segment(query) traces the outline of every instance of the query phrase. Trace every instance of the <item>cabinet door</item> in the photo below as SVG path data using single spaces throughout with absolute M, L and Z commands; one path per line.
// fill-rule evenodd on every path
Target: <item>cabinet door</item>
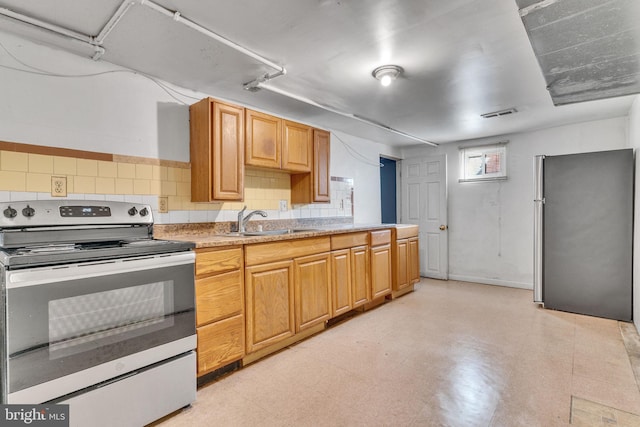
M 281 165 L 282 123 L 282 119 L 270 115 L 246 109 L 245 160 L 245 164 L 254 166 L 280 169 Z
M 314 129 L 314 136 L 313 176 L 313 202 L 330 202 L 330 173 L 329 169 L 330 159 L 330 133 L 318 129 Z
M 361 246 L 359 247 L 350 248 L 352 276 L 353 308 L 360 306 L 371 300 L 370 271 L 370 267 L 369 246 Z
M 410 238 L 408 241 L 408 261 L 409 279 L 410 283 L 415 283 L 420 281 L 420 274 L 419 251 L 419 238 Z
M 211 163 L 213 167 L 211 179 L 212 183 L 212 200 L 243 200 L 244 156 L 244 112 L 242 108 L 220 103 L 214 101 L 213 116 L 213 146 Z
M 331 255 L 332 297 L 332 318 L 349 311 L 353 308 L 352 297 L 352 281 L 351 252 L 348 248 L 343 250 L 333 251 Z
M 371 277 L 372 299 L 374 299 L 385 295 L 391 292 L 391 248 L 389 243 L 384 245 L 371 248 Z
M 242 314 L 207 325 L 197 328 L 197 370 L 198 376 L 200 376 L 240 359 L 244 356 L 244 319 Z
M 408 240 L 406 239 L 396 240 L 395 246 L 396 244 L 395 258 L 393 261 L 395 264 L 395 273 L 394 290 L 400 290 L 410 285 L 408 266 Z
M 294 259 L 295 271 L 296 329 L 296 333 L 329 319 L 331 310 L 330 265 L 330 253 L 324 253 Z
M 244 152 L 244 108 L 218 102 L 209 97 L 197 103 L 190 106 L 190 146 L 191 178 L 191 201 L 196 202 L 207 202 L 215 200 L 243 200 Z
M 293 261 L 282 261 L 248 267 L 245 270 L 245 292 L 247 304 L 246 311 L 247 349 L 248 353 L 261 349 L 291 336 L 295 333 L 294 292 L 294 278 Z
M 312 142 L 313 141 L 312 128 L 306 125 L 284 120 L 283 125 L 282 158 L 282 162 L 281 166 L 283 170 L 298 172 L 311 172 Z

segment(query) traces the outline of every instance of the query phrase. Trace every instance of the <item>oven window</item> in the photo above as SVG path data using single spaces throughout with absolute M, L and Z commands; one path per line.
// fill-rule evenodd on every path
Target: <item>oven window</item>
M 173 317 L 165 317 L 167 313 L 174 313 L 173 293 L 173 281 L 169 280 L 60 299 L 48 301 L 49 322 L 49 356 L 51 360 L 87 351 L 100 345 L 104 345 L 106 340 L 112 343 L 129 339 L 173 326 Z

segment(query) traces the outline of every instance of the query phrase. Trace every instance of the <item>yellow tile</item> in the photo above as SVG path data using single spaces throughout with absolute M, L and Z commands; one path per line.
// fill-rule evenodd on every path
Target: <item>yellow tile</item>
M 176 195 L 190 198 L 191 192 L 191 188 L 190 183 L 182 182 L 178 182 L 176 186 Z
M 34 154 L 28 154 L 28 166 L 29 172 L 36 173 L 53 174 L 53 157 L 44 155 Z
M 0 190 L 13 191 L 26 191 L 26 173 L 24 172 L 9 171 L 1 170 L 0 173 Z M 3 157 L 6 152 L 3 152 L 2 158 Z
M 54 156 L 53 159 L 54 173 L 58 175 L 77 175 L 77 159 L 68 157 Z
M 152 165 L 152 179 L 156 180 L 160 180 L 161 178 L 161 167 L 158 165 Z
M 98 161 L 98 176 L 105 178 L 117 178 L 118 176 L 117 164 L 113 162 L 103 161 Z
M 116 194 L 133 194 L 134 190 L 133 181 L 133 179 L 129 179 L 117 178 L 115 180 L 115 188 Z
M 150 183 L 150 194 L 160 195 L 162 194 L 161 189 L 161 182 L 158 180 L 152 180 Z
M 246 186 L 244 192 L 245 200 L 252 200 L 258 198 L 259 190 L 252 188 L 248 188 Z
M 132 163 L 124 163 L 118 162 L 117 164 L 118 178 L 131 179 L 137 178 L 136 177 L 136 165 Z
M 180 169 L 178 168 L 172 167 L 168 167 L 167 170 L 168 174 L 167 178 L 169 181 L 173 181 L 177 182 L 182 180 L 182 174 Z
M 168 209 L 171 210 L 182 210 L 182 200 L 180 197 L 176 196 L 168 196 Z
M 133 181 L 134 189 L 134 194 L 140 195 L 143 194 L 151 194 L 150 187 L 150 180 L 136 179 Z
M 66 176 L 67 180 L 67 193 L 74 193 L 75 191 L 75 180 L 73 175 L 68 175 Z
M 51 174 L 26 173 L 26 191 L 39 192 L 51 192 Z
M 101 194 L 115 194 L 115 178 L 110 178 L 96 177 L 95 182 L 96 193 Z
M 83 176 L 96 177 L 98 176 L 98 163 L 96 160 L 86 159 L 77 159 L 77 175 Z
M 142 164 L 136 164 L 135 167 L 135 178 L 138 179 L 142 179 L 149 180 L 153 179 L 153 169 L 152 165 Z
M 182 181 L 185 182 L 191 182 L 191 169 L 189 168 L 183 168 L 182 171 Z
M 95 177 L 80 176 L 76 176 L 74 184 L 74 191 L 78 193 L 92 194 L 96 194 L 96 181 Z
M 5 171 L 28 172 L 28 157 L 27 153 L 12 152 L 8 151 L 3 151 L 0 160 L 0 169 Z
M 168 167 L 165 166 L 161 166 L 160 169 L 160 179 L 164 181 L 168 180 Z
M 166 196 L 176 196 L 177 194 L 177 183 L 175 182 L 163 181 L 161 183 L 161 195 Z

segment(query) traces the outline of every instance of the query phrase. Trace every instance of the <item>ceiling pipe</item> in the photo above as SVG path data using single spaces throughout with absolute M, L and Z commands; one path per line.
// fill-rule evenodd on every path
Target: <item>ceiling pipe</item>
M 150 8 L 164 15 L 172 18 L 176 21 L 205 35 L 231 48 L 268 66 L 277 70 L 277 72 L 269 76 L 270 79 L 287 74 L 285 68 L 254 52 L 218 34 L 184 17 L 178 12 L 167 9 L 149 0 L 136 0 L 142 5 Z
M 95 38 L 97 45 L 103 45 L 104 41 L 109 34 L 115 27 L 124 16 L 127 12 L 136 2 L 132 0 L 124 0 L 116 11 Z
M 88 44 L 92 46 L 96 46 L 95 39 L 92 37 L 48 22 L 12 11 L 6 8 L 0 7 L 0 14 L 13 19 L 35 27 L 42 29 Z
M 365 123 L 378 128 L 404 137 L 409 139 L 435 147 L 439 146 L 439 144 L 395 129 L 388 126 L 360 116 L 342 111 L 319 103 L 308 98 L 291 93 L 262 83 L 258 83 L 258 87 L 299 101 L 335 114 Z

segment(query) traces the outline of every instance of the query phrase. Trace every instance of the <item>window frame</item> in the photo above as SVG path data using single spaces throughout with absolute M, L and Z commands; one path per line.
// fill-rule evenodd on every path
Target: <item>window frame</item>
M 506 180 L 508 178 L 507 171 L 507 151 L 506 146 L 509 141 L 500 141 L 500 142 L 485 144 L 459 147 L 459 159 L 460 165 L 459 178 L 458 182 L 486 182 Z M 467 175 L 469 159 L 478 156 L 482 156 L 481 167 L 482 173 L 479 175 Z M 487 156 L 496 154 L 500 155 L 500 170 L 495 173 L 486 173 Z

